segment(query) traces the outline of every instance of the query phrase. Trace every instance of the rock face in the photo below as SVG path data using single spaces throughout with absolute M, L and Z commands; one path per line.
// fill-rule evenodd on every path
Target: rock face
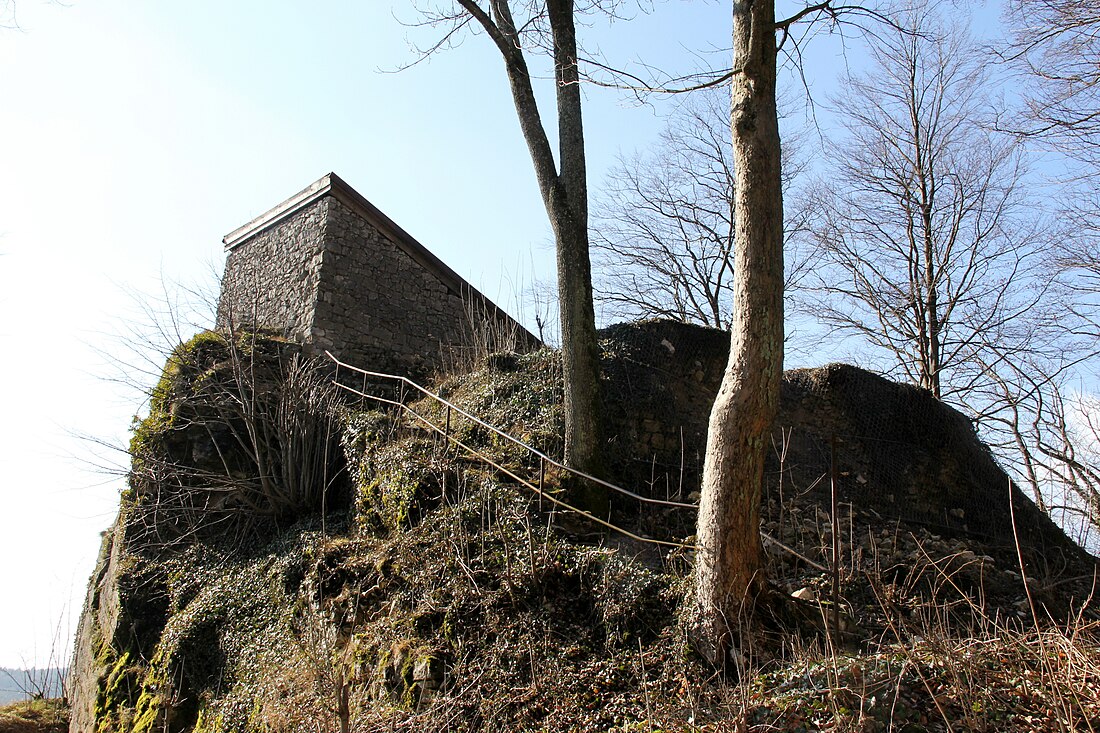
M 136 427 L 130 446 L 132 469 L 115 524 L 105 533 L 101 553 L 89 586 L 74 648 L 71 731 L 181 730 L 194 723 L 195 702 L 188 689 L 166 671 L 182 665 L 217 666 L 204 660 L 221 652 L 205 638 L 170 639 L 170 622 L 211 580 L 201 576 L 202 560 L 211 556 L 237 559 L 265 543 L 278 528 L 325 509 L 336 510 L 349 505 L 348 484 L 339 442 L 341 427 L 334 390 L 326 371 L 302 359 L 298 345 L 276 337 L 205 332 L 175 349 L 150 400 L 150 415 Z M 222 566 L 212 576 L 227 574 Z
M 95 570 L 89 582 L 83 612 L 76 635 L 69 696 L 71 702 L 70 731 L 95 731 L 95 703 L 98 697 L 102 671 L 96 663 L 98 647 L 102 645 L 104 637 L 112 638 L 118 629 L 119 611 L 118 584 L 117 573 L 119 558 L 114 555 L 113 529 L 106 531 Z
M 819 368 L 788 371 L 784 376 L 780 406 L 768 468 L 769 498 L 780 500 L 800 494 L 827 508 L 830 503 L 830 471 L 834 440 L 840 503 L 874 511 L 883 517 L 922 525 L 940 534 L 965 535 L 1008 545 L 1015 543 L 1009 495 L 1022 543 L 1040 553 L 1077 553 L 1074 544 L 1012 484 L 965 416 L 915 386 L 898 384 L 851 365 L 833 364 Z M 726 332 L 668 321 L 653 321 L 608 327 L 603 333 L 611 417 L 630 483 L 662 493 L 698 484 L 710 408 L 728 358 L 729 337 Z
M 228 254 L 218 314 L 219 328 L 233 325 L 269 329 L 306 346 L 307 353 L 320 354 L 327 349 L 354 366 L 420 378 L 470 353 L 481 354 L 503 349 L 525 351 L 539 344 L 538 340 L 333 173 L 224 238 Z

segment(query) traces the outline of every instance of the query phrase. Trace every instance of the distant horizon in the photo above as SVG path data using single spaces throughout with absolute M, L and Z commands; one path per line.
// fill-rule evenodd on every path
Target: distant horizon
M 33 699 L 33 693 L 27 694 L 34 689 L 35 683 L 42 686 L 49 685 L 53 697 L 59 696 L 62 691 L 53 687 L 56 683 L 50 678 L 64 679 L 68 671 L 68 665 L 62 667 L 32 668 L 20 668 L 0 667 L 0 704 L 8 704 L 25 700 Z M 42 673 L 41 677 L 34 673 Z

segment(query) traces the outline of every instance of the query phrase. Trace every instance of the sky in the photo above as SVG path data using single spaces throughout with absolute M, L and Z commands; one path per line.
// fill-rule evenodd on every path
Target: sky
M 149 340 L 150 312 L 175 302 L 184 339 L 196 329 L 178 293 L 195 289 L 215 294 L 224 258 L 221 237 L 330 172 L 335 172 L 495 302 L 533 327 L 533 311 L 523 302 L 533 283 L 554 278 L 549 230 L 497 53 L 481 35 L 400 72 L 417 57 L 410 43 L 431 44 L 433 31 L 407 25 L 417 17 L 408 0 L 297 3 L 255 0 L 134 3 L 130 0 L 15 0 L 17 26 L 0 30 L 0 407 L 0 668 L 64 660 L 102 537 L 114 518 L 127 460 L 122 447 L 161 357 Z M 728 57 L 729 5 L 725 0 L 657 0 L 652 13 L 614 24 L 581 28 L 588 45 L 616 65 L 642 72 L 642 63 L 686 73 Z M 650 99 L 644 104 L 622 91 L 589 87 L 584 95 L 590 185 L 596 191 L 616 159 L 652 145 L 674 100 Z M 805 69 L 811 89 L 827 91 L 851 56 L 833 38 L 813 45 Z

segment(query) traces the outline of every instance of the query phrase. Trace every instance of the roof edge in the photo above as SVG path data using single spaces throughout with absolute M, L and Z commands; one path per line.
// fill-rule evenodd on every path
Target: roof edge
M 249 239 L 294 214 L 329 193 L 334 180 L 344 182 L 331 172 L 274 207 L 224 236 L 222 240 L 225 250 L 231 250 Z

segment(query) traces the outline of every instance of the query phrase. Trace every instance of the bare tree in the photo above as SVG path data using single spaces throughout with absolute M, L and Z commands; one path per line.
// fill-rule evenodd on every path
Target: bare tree
M 710 416 L 697 527 L 695 638 L 700 652 L 713 663 L 724 667 L 738 643 L 738 628 L 754 626 L 755 607 L 766 593 L 764 556 L 759 534 L 764 461 L 772 425 L 776 416 L 783 363 L 784 328 L 783 317 L 783 217 L 780 138 L 776 105 L 777 44 L 774 0 L 755 0 L 733 5 L 733 59 L 731 123 L 734 179 L 734 303 L 729 360 Z
M 520 126 L 530 153 L 541 195 L 554 233 L 556 245 L 564 385 L 565 463 L 588 473 L 600 471 L 602 440 L 599 382 L 599 351 L 596 337 L 588 233 L 588 193 L 574 0 L 512 3 L 507 0 L 455 0 L 446 10 L 422 11 L 428 24 L 447 28 L 444 38 L 429 51 L 440 48 L 464 28 L 472 25 L 486 34 L 501 54 Z M 535 96 L 527 55 L 533 50 L 546 52 L 552 57 L 557 107 L 558 156 L 556 160 Z M 607 501 L 594 487 L 585 489 L 592 494 L 581 499 L 589 508 L 600 509 Z M 614 0 L 585 2 L 588 10 L 600 10 L 615 5 Z
M 1076 540 L 1094 552 L 1097 548 L 1095 532 L 1100 528 L 1100 424 L 1095 415 L 1100 403 L 1094 395 L 1087 395 L 1074 388 L 1072 374 L 1059 371 L 1046 362 L 1025 369 L 1016 364 L 1012 370 L 1001 370 L 991 374 L 991 383 L 999 392 L 1001 403 L 985 420 L 994 425 L 993 435 L 1002 436 L 1003 447 L 1013 450 L 1008 462 L 1031 490 L 1040 508 L 1047 512 Z M 1055 378 L 1047 379 L 1047 372 L 1055 372 Z
M 928 11 L 910 13 L 907 28 L 878 35 L 871 44 L 872 71 L 850 79 L 837 105 L 848 134 L 830 147 L 836 167 L 820 200 L 821 219 L 815 227 L 815 237 L 827 265 L 816 270 L 814 311 L 833 329 L 866 340 L 891 362 L 888 369 L 944 398 L 958 398 L 983 378 L 989 343 L 1028 349 L 1048 285 L 1041 269 L 1043 253 L 1053 238 L 1034 200 L 1025 197 L 1025 168 L 1016 139 L 983 127 L 988 78 L 965 33 L 946 31 Z
M 1076 532 L 1076 537 L 1081 544 L 1095 552 L 1099 546 L 1095 533 L 1100 527 L 1100 399 L 1094 395 L 1080 396 L 1072 400 L 1065 399 L 1057 392 L 1049 408 L 1041 413 L 1042 423 L 1039 427 L 1036 445 L 1044 459 L 1041 463 L 1058 493 L 1052 492 L 1054 504 L 1049 508 L 1053 515 L 1063 511 L 1063 526 Z
M 1056 250 L 1056 263 L 1069 284 L 1067 307 L 1072 311 L 1075 334 L 1100 337 L 1100 158 L 1100 6 L 1090 0 L 1008 0 L 1005 17 L 1013 35 L 997 53 L 1019 74 L 1023 111 L 1016 128 L 1025 137 L 1059 153 L 1071 166 L 1059 183 L 1058 198 L 1064 204 L 1059 215 L 1068 223 L 1066 234 Z
M 1100 196 L 1098 196 L 1093 215 L 1089 216 L 1083 213 L 1070 217 L 1078 236 L 1064 239 L 1058 251 L 1057 264 L 1061 271 L 1069 276 L 1067 287 L 1069 292 L 1067 304 L 1074 317 L 1070 326 L 1075 336 L 1100 340 Z
M 784 349 L 783 298 L 784 275 L 781 152 L 776 104 L 777 33 L 787 41 L 792 24 L 817 16 L 833 16 L 859 6 L 834 7 L 829 0 L 806 7 L 785 20 L 776 22 L 774 0 L 750 0 L 733 5 L 733 64 L 729 74 L 718 74 L 699 86 L 714 86 L 729 79 L 732 90 L 731 124 L 734 189 L 734 275 L 730 357 L 710 419 L 697 532 L 694 634 L 701 654 L 722 667 L 731 659 L 741 621 L 753 628 L 760 601 L 767 597 L 759 519 L 764 461 L 777 408 Z M 463 11 L 435 16 L 434 21 L 452 23 L 443 43 L 473 19 L 492 37 L 504 59 L 521 124 L 530 147 L 544 199 L 558 242 L 559 272 L 563 266 L 563 236 L 585 243 L 585 275 L 589 274 L 586 231 L 576 227 L 577 220 L 587 221 L 587 205 L 580 200 L 583 163 L 573 2 L 548 0 L 544 8 L 534 1 L 524 7 L 535 12 L 527 23 L 517 26 L 506 0 L 491 0 L 487 11 L 472 0 L 456 0 Z M 552 38 L 558 94 L 561 173 L 556 170 L 537 111 L 522 50 L 525 33 L 537 28 L 542 17 L 548 21 Z M 564 301 L 577 295 L 562 287 L 562 341 L 572 340 L 565 322 L 570 306 Z M 592 0 L 587 7 L 600 7 L 600 0 Z
M 629 318 L 663 317 L 717 327 L 728 327 L 732 296 L 733 194 L 733 173 L 730 153 L 728 96 L 722 88 L 691 97 L 663 129 L 657 151 L 623 160 L 609 173 L 603 190 L 595 203 L 592 243 L 597 275 L 597 298 L 616 315 Z
M 1038 460 L 1052 479 L 1049 493 L 1062 492 L 1087 510 L 1094 528 L 1100 526 L 1096 476 L 1100 475 L 1100 437 L 1087 410 L 1080 409 L 1081 404 L 1095 406 L 1100 338 L 1100 7 L 1089 0 L 1009 0 L 1005 16 L 1013 35 L 998 53 L 1019 74 L 1023 111 L 1015 127 L 1029 140 L 1059 154 L 1068 167 L 1058 184 L 1059 217 L 1067 223 L 1066 234 L 1052 251 L 1052 260 L 1065 287 L 1059 298 L 1064 307 L 1057 320 L 1065 339 L 1078 341 L 1079 351 L 1091 351 L 1080 382 L 1060 385 L 1060 389 L 1038 404 L 1032 430 Z
M 1062 214 L 1071 224 L 1070 234 L 1060 249 L 1059 266 L 1075 280 L 1072 302 L 1080 315 L 1086 316 L 1094 336 L 1100 335 L 1100 304 L 1096 295 L 1100 290 L 1100 6 L 1090 0 L 1010 0 L 1006 7 L 1006 19 L 1014 34 L 998 55 L 1009 61 L 1020 76 L 1024 107 L 1020 131 L 1029 138 L 1055 149 L 1074 165 L 1060 184 L 1060 198 L 1067 204 Z
M 1026 134 L 1041 137 L 1075 158 L 1088 163 L 1094 170 L 1100 166 L 1100 6 L 1090 0 L 1010 0 L 1006 5 L 1006 18 L 1015 35 L 999 54 L 1002 58 L 1015 62 L 1026 77 L 1023 94 L 1026 106 Z
M 593 205 L 592 247 L 596 276 L 596 297 L 613 315 L 628 318 L 662 317 L 728 329 L 732 307 L 734 212 L 734 176 L 729 128 L 729 100 L 725 87 L 706 89 L 689 96 L 670 118 L 655 148 L 646 154 L 620 159 Z M 794 152 L 799 150 L 799 135 L 786 135 L 783 150 L 783 182 L 788 202 L 795 177 L 805 168 Z M 808 216 L 801 197 L 786 207 L 785 233 L 788 251 L 793 244 L 791 233 L 801 230 Z M 808 260 L 788 252 L 787 293 L 805 270 Z
M 908 16 L 906 29 L 880 34 L 872 44 L 873 70 L 851 80 L 837 106 L 844 117 L 847 135 L 833 145 L 833 188 L 822 193 L 815 236 L 827 265 L 815 269 L 817 298 L 811 308 L 834 330 L 858 337 L 894 373 L 957 405 L 975 421 L 983 436 L 1044 509 L 1066 504 L 1065 496 L 1077 496 L 1084 512 L 1094 505 L 1087 479 L 1093 468 L 1075 457 L 1089 454 L 1069 441 L 1080 434 L 1066 422 L 1066 397 L 1080 368 L 1098 353 L 1080 276 L 1069 278 L 1054 265 L 1059 249 L 1088 243 L 1054 229 L 1022 161 L 1021 140 L 988 124 L 990 78 L 968 37 L 925 10 Z M 1088 271 L 1087 252 L 1074 265 Z
M 793 44 L 782 51 L 797 62 L 804 33 L 796 38 L 791 31 L 799 23 L 804 30 L 823 17 L 836 23 L 842 15 L 888 20 L 864 6 L 835 4 L 829 0 L 807 5 L 785 19 L 776 21 L 774 0 L 749 0 L 732 4 L 732 65 L 728 74 L 717 75 L 704 86 L 729 80 L 731 88 L 731 127 L 734 182 L 733 302 L 730 355 L 709 420 L 697 526 L 693 635 L 699 652 L 722 669 L 738 659 L 735 649 L 751 644 L 763 618 L 762 609 L 770 604 L 759 532 L 764 462 L 778 405 L 784 350 L 784 282 L 782 158 L 777 108 L 777 58 L 785 43 Z

